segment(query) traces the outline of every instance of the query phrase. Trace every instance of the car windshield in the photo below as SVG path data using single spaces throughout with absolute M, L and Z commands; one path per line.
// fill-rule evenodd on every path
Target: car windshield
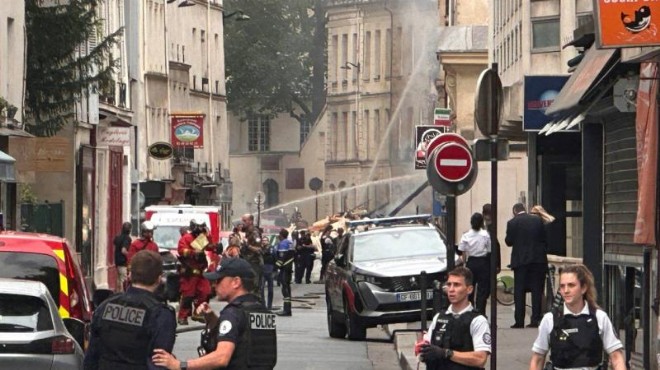
M 60 289 L 60 275 L 55 258 L 47 255 L 32 253 L 10 252 L 0 252 L 0 278 L 8 278 L 34 280 L 44 283 L 57 305 L 59 305 Z
M 433 256 L 446 257 L 446 246 L 436 230 L 430 229 L 410 228 L 412 229 L 399 228 L 397 229 L 363 233 L 355 235 L 353 247 L 353 262 L 359 262 L 372 261 L 376 260 L 406 258 L 418 256 Z
M 37 297 L 13 294 L 0 294 L 0 332 L 29 332 L 51 330 L 53 329 L 53 324 L 47 304 L 41 299 Z
M 154 240 L 159 248 L 172 249 L 176 249 L 179 240 L 181 236 L 180 231 L 181 226 L 171 225 L 159 225 L 154 231 Z

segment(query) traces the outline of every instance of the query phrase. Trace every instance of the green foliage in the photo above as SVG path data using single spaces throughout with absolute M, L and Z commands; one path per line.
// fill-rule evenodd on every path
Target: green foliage
M 100 40 L 103 20 L 98 18 L 95 12 L 98 4 L 98 0 L 68 0 L 61 5 L 49 6 L 41 0 L 25 0 L 26 16 L 27 55 L 26 68 L 26 129 L 37 136 L 53 136 L 67 124 L 74 120 L 74 103 L 92 89 L 106 89 L 112 82 L 112 75 L 117 63 L 110 55 L 112 45 L 116 43 L 122 31 L 121 29 L 101 40 L 95 46 L 89 47 L 90 40 Z M 91 49 L 85 54 L 84 49 Z
M 227 90 L 229 110 L 241 115 L 251 112 L 273 115 L 280 113 L 288 113 L 302 123 L 314 120 L 322 108 L 317 102 L 323 102 L 325 93 L 323 83 L 325 56 L 325 19 L 321 9 L 321 0 L 224 0 L 225 16 L 239 10 L 250 16 L 250 21 L 239 22 L 231 18 L 225 19 L 225 61 L 227 77 Z M 321 45 L 314 42 L 319 39 L 318 32 L 322 32 Z M 320 61 L 322 68 L 315 68 L 315 61 Z M 321 73 L 320 83 L 313 76 Z M 321 17 L 320 24 L 317 17 Z

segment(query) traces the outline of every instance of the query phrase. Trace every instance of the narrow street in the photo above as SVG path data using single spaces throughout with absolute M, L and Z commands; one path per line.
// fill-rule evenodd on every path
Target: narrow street
M 368 329 L 366 341 L 358 342 L 330 338 L 327 329 L 324 284 L 292 284 L 294 300 L 292 317 L 277 317 L 278 357 L 276 369 L 280 370 L 291 369 L 302 370 L 306 369 L 323 370 L 392 370 L 401 368 L 390 336 L 380 327 Z M 177 358 L 186 359 L 198 357 L 196 350 L 200 340 L 201 325 L 191 322 L 190 331 L 178 333 L 174 351 Z M 274 306 L 281 306 L 280 288 L 275 285 Z M 317 281 L 320 264 L 317 259 L 312 280 Z M 213 300 L 214 310 L 219 311 L 224 304 Z

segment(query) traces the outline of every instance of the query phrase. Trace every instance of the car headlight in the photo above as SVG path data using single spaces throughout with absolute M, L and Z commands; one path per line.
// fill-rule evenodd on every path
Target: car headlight
M 364 282 L 370 283 L 376 285 L 380 285 L 381 283 L 377 277 L 355 273 L 354 276 L 355 283 Z

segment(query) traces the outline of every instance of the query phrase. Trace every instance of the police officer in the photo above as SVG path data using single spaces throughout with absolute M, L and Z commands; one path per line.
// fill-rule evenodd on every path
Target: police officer
M 275 315 L 268 311 L 255 295 L 248 293 L 251 288 L 255 274 L 247 261 L 236 258 L 222 259 L 217 271 L 203 274 L 206 278 L 213 282 L 219 300 L 229 302 L 217 317 L 207 304 L 200 305 L 196 311 L 204 314 L 209 325 L 217 325 L 218 329 L 217 343 L 213 351 L 201 357 L 185 361 L 178 360 L 164 349 L 155 349 L 153 357 L 154 364 L 174 370 L 220 368 L 235 369 L 273 369 L 276 363 L 276 342 Z
M 292 241 L 288 239 L 289 232 L 285 229 L 281 229 L 278 237 L 279 241 L 277 249 L 277 260 L 276 265 L 279 270 L 283 300 L 283 307 L 281 311 L 274 312 L 278 315 L 283 316 L 292 316 L 291 303 L 291 281 L 292 277 L 294 256 L 295 252 L 293 246 Z
M 422 342 L 416 343 L 415 352 L 421 354 L 420 360 L 426 363 L 428 369 L 458 370 L 483 368 L 491 351 L 491 340 L 489 324 L 484 316 L 475 310 L 467 297 L 473 290 L 473 274 L 467 267 L 459 266 L 448 273 L 446 289 L 450 305 L 446 312 L 436 314 Z
M 532 348 L 532 355 L 529 370 L 540 370 L 544 368 L 544 362 L 549 349 L 553 369 L 597 369 L 601 365 L 604 351 L 609 355 L 609 362 L 614 370 L 626 370 L 622 342 L 616 337 L 611 321 L 605 312 L 599 308 L 596 302 L 596 293 L 593 276 L 586 266 L 579 264 L 567 266 L 559 269 L 559 288 L 564 301 L 563 307 L 545 314 L 539 327 L 539 334 Z
M 176 324 L 174 309 L 158 300 L 154 293 L 159 285 L 163 267 L 161 256 L 155 252 L 146 250 L 136 253 L 132 260 L 130 273 L 132 284 L 125 293 L 116 294 L 105 301 L 96 309 L 92 320 L 89 346 L 84 359 L 85 370 L 123 369 L 132 370 L 156 368 L 150 356 L 155 348 L 163 348 L 171 351 L 174 345 Z

